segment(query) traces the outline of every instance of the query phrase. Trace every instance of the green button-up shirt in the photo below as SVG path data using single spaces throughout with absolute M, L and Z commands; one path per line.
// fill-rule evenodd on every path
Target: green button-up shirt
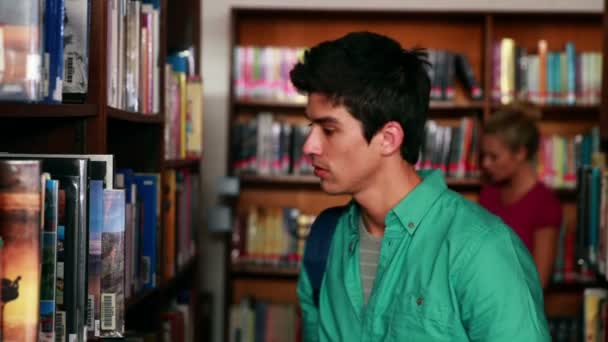
M 364 305 L 359 263 L 359 206 L 353 202 L 339 220 L 331 245 L 321 289 L 318 310 L 313 304 L 311 287 L 305 268 L 301 271 L 297 288 L 301 307 L 304 341 L 465 341 L 520 342 L 549 341 L 550 337 L 544 312 L 542 292 L 539 279 L 532 257 L 515 233 L 500 220 L 477 205 L 448 189 L 440 172 L 432 172 L 386 215 L 384 236 L 379 257 L 376 278 L 368 304 Z

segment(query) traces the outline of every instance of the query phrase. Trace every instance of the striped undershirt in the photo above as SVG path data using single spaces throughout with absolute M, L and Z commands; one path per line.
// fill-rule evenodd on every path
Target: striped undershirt
M 366 228 L 362 218 L 361 217 L 359 226 L 360 240 L 359 250 L 360 252 L 360 263 L 361 277 L 364 299 L 364 303 L 366 304 L 371 293 L 376 274 L 382 239 L 382 237 L 377 237 L 370 235 Z

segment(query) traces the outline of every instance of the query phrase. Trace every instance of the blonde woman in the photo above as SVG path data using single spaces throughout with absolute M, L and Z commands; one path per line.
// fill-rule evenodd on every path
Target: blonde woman
M 555 256 L 556 242 L 562 217 L 562 210 L 559 200 L 553 192 L 539 180 L 533 163 L 538 149 L 540 136 L 536 121 L 540 115 L 535 107 L 521 104 L 496 112 L 484 125 L 482 141 L 482 166 L 485 174 L 490 182 L 481 189 L 480 204 L 499 217 L 516 232 L 533 256 L 543 288 L 549 283 Z

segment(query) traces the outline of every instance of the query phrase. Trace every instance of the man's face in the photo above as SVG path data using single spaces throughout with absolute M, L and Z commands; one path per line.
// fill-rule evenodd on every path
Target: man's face
M 311 129 L 303 147 L 303 152 L 310 157 L 314 168 L 314 174 L 320 178 L 323 190 L 331 194 L 355 194 L 367 188 L 373 181 L 381 162 L 381 155 L 378 149 L 378 137 L 374 136 L 370 144 L 364 139 L 361 123 L 352 116 L 343 105 L 334 106 L 333 102 L 322 94 L 313 93 L 308 97 L 307 116 L 311 123 Z

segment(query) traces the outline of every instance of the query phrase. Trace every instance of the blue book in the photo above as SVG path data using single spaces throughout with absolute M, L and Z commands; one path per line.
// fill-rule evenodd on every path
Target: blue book
M 140 219 L 141 243 L 141 248 L 140 275 L 143 288 L 148 289 L 156 287 L 157 243 L 157 227 L 159 223 L 159 208 L 160 184 L 159 175 L 155 174 L 135 174 L 134 179 L 137 189 L 137 198 L 142 209 L 142 215 Z
M 43 64 L 45 69 L 44 102 L 49 103 L 62 103 L 63 60 L 63 36 L 65 9 L 65 0 L 46 0 L 44 16 L 44 60 Z
M 594 269 L 597 265 L 597 256 L 599 248 L 599 225 L 600 201 L 601 193 L 600 195 L 602 173 L 601 169 L 597 167 L 592 167 L 589 177 L 589 198 L 588 212 L 589 216 L 588 231 L 589 236 L 587 249 L 588 259 L 590 264 Z

